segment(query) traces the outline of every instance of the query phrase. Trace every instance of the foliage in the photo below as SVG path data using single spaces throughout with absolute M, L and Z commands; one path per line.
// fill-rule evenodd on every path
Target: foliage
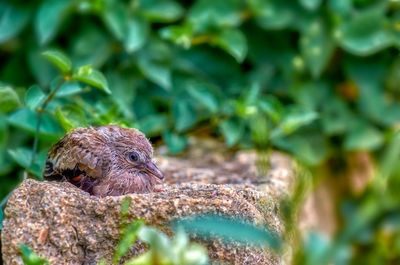
M 378 173 L 368 189 L 360 195 L 343 196 L 343 230 L 332 242 L 316 233 L 310 235 L 299 255 L 301 261 L 319 264 L 329 260 L 367 263 L 360 253 L 368 251 L 367 257 L 374 264 L 387 261 L 398 263 L 398 216 L 396 190 L 399 186 L 398 154 L 394 146 L 398 146 L 400 59 L 398 52 L 400 41 L 400 10 L 398 1 L 382 0 L 268 0 L 181 1 L 169 0 L 38 0 L 26 2 L 9 0 L 0 2 L 0 177 L 0 194 L 4 197 L 22 178 L 23 169 L 40 178 L 47 149 L 68 130 L 78 127 L 111 123 L 138 128 L 155 141 L 161 140 L 167 144 L 170 153 L 179 154 L 187 145 L 189 135 L 199 132 L 224 139 L 228 147 L 268 149 L 273 147 L 290 153 L 306 165 L 314 167 L 360 150 L 371 152 L 377 161 Z M 288 204 L 294 211 L 297 201 Z
M 19 244 L 22 259 L 25 265 L 40 265 L 49 264 L 49 262 L 45 259 L 41 258 L 28 247 L 27 245 L 23 244 Z

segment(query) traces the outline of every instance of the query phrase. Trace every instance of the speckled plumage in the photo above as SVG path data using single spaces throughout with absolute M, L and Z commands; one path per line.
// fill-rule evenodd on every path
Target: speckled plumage
M 118 126 L 104 126 L 92 128 L 80 128 L 72 131 L 52 147 L 49 151 L 44 174 L 45 180 L 51 180 L 68 181 L 93 195 L 101 197 L 108 196 L 115 196 L 133 193 L 144 193 L 158 191 L 157 185 L 163 180 L 163 175 L 151 160 L 153 156 L 153 148 L 142 132 L 135 129 L 122 128 Z

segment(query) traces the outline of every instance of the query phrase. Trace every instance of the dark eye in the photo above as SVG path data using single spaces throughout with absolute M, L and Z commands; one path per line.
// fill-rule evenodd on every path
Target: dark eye
M 134 162 L 138 162 L 139 160 L 139 155 L 135 152 L 130 152 L 128 156 L 131 161 Z

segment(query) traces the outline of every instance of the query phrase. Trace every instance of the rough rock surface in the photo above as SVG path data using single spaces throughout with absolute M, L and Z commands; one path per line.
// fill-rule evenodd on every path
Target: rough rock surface
M 128 195 L 132 200 L 128 215 L 130 221 L 140 218 L 145 219 L 147 224 L 156 227 L 171 235 L 168 223 L 179 218 L 208 213 L 223 214 L 234 217 L 243 217 L 258 225 L 263 225 L 279 234 L 283 229 L 279 216 L 278 202 L 282 192 L 287 192 L 290 175 L 290 160 L 283 155 L 275 154 L 271 157 L 271 170 L 260 180 L 255 165 L 255 155 L 251 153 L 239 153 L 229 157 L 224 156 L 211 158 L 213 162 L 201 160 L 193 163 L 193 158 L 189 153 L 184 159 L 180 158 L 158 157 L 158 163 L 168 180 L 165 190 L 159 193 L 139 194 Z M 96 264 L 99 259 L 104 258 L 110 260 L 119 237 L 120 209 L 124 196 L 100 198 L 91 196 L 68 183 L 58 183 L 42 182 L 28 179 L 15 190 L 6 207 L 2 233 L 2 255 L 5 264 L 23 264 L 19 254 L 18 243 L 25 243 L 41 256 L 47 258 L 54 264 Z M 278 255 L 265 250 L 249 246 L 225 245 L 218 241 L 203 242 L 209 251 L 210 258 L 219 264 L 282 264 Z M 136 255 L 144 251 L 144 245 L 139 243 L 132 248 L 128 256 Z

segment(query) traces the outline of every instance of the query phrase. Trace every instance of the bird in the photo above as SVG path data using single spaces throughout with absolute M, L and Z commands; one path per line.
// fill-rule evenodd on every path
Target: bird
M 51 147 L 48 153 L 43 175 L 45 180 L 54 181 L 69 182 L 92 195 L 99 197 L 124 195 L 132 193 L 144 193 L 157 192 L 161 191 L 160 186 L 164 180 L 163 174 L 152 161 L 153 155 L 153 147 L 143 133 L 136 129 L 132 128 L 124 128 L 114 125 L 86 128 L 80 128 L 72 130 L 67 134 L 58 142 Z

